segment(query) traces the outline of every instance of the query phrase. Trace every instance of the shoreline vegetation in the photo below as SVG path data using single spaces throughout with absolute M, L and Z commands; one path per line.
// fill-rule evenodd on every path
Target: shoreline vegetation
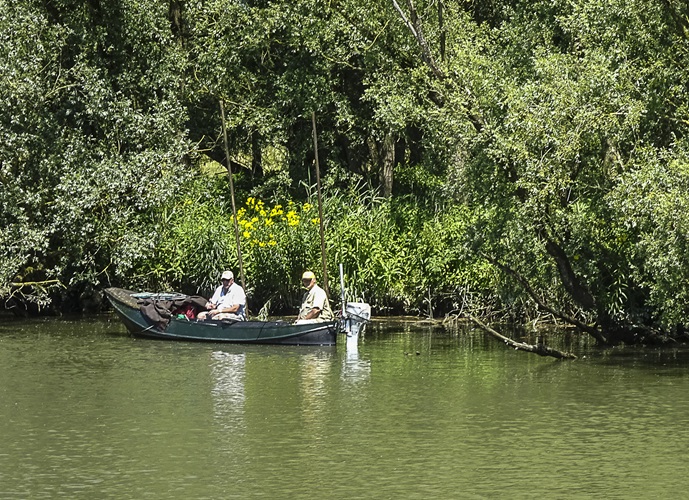
M 253 309 L 291 315 L 300 301 L 299 277 L 305 268 L 322 273 L 311 117 L 317 121 L 328 277 L 338 276 L 338 264 L 343 263 L 348 299 L 370 302 L 374 314 L 479 320 L 487 328 L 502 322 L 527 325 L 545 321 L 570 325 L 602 345 L 687 342 L 689 316 L 689 5 L 678 0 L 603 0 L 467 3 L 379 0 L 365 4 L 352 0 L 324 4 L 312 1 L 187 2 L 151 0 L 103 0 L 84 2 L 15 0 L 0 13 L 0 134 L 0 306 L 30 315 L 101 309 L 100 291 L 108 286 L 209 295 L 222 269 L 237 269 L 238 262 L 227 170 L 232 170 L 247 291 Z M 224 150 L 219 102 L 226 113 L 228 152 Z M 339 281 L 332 280 L 329 295 L 339 297 Z

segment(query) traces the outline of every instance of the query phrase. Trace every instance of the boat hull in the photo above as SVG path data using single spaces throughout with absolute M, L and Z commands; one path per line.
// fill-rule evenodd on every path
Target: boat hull
M 208 320 L 204 321 L 172 318 L 166 326 L 153 323 L 140 311 L 139 305 L 129 291 L 116 288 L 105 289 L 106 295 L 129 332 L 134 336 L 146 338 L 172 340 L 241 343 L 297 345 L 334 345 L 337 339 L 338 329 L 338 322 L 326 322 L 303 324 L 293 324 L 282 321 L 246 321 L 236 322 Z

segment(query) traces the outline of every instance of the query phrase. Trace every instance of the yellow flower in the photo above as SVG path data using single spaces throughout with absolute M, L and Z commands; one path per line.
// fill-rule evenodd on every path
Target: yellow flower
M 298 216 L 294 210 L 291 210 L 291 211 L 287 213 L 287 222 L 289 226 L 296 226 L 299 224 L 300 220 L 299 216 Z
M 309 211 L 312 207 L 313 206 L 309 203 L 304 203 L 303 207 L 303 211 Z
M 242 234 L 245 239 L 249 239 L 251 237 L 251 233 L 248 231 L 244 231 Z
M 318 225 L 320 221 L 320 219 L 318 218 L 315 218 L 311 219 L 311 221 L 314 225 Z

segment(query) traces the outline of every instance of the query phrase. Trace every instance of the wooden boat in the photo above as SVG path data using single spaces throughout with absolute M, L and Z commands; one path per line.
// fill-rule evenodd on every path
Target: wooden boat
M 141 311 L 144 300 L 166 302 L 178 300 L 187 296 L 172 294 L 140 294 L 118 288 L 107 288 L 105 293 L 120 318 L 130 333 L 134 336 L 159 339 L 220 342 L 298 345 L 335 345 L 340 326 L 339 321 L 296 324 L 283 321 L 239 321 L 182 319 L 171 313 L 166 321 L 155 321 Z

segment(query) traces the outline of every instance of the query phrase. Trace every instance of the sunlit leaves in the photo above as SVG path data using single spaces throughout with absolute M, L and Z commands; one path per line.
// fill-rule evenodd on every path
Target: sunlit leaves
M 610 193 L 609 202 L 618 217 L 618 222 L 626 233 L 630 249 L 629 258 L 631 278 L 648 294 L 648 302 L 658 311 L 660 320 L 664 327 L 671 327 L 677 324 L 684 324 L 689 314 L 689 293 L 686 286 L 689 281 L 689 261 L 686 256 L 689 250 L 689 199 L 686 195 L 689 190 L 689 151 L 685 142 L 681 141 L 670 151 L 656 153 L 648 149 L 639 153 L 637 168 L 622 176 L 616 189 Z
M 428 289 L 444 297 L 466 287 L 516 308 L 524 296 L 516 285 L 485 266 L 484 253 L 514 267 L 551 300 L 591 320 L 594 311 L 577 312 L 558 281 L 558 270 L 543 245 L 545 237 L 559 244 L 573 272 L 596 299 L 598 308 L 620 322 L 652 319 L 663 325 L 686 321 L 684 237 L 682 194 L 689 109 L 689 39 L 682 27 L 687 7 L 674 0 L 539 0 L 532 2 L 414 2 L 429 52 L 422 57 L 421 46 L 388 0 L 207 1 L 181 2 L 180 18 L 171 19 L 171 3 L 159 0 L 86 2 L 8 0 L 0 12 L 0 163 L 1 281 L 54 278 L 75 284 L 125 281 L 132 285 L 207 287 L 215 282 L 217 271 L 237 261 L 225 181 L 204 176 L 190 183 L 197 148 L 217 160 L 222 156 L 218 99 L 224 99 L 231 157 L 244 166 L 260 158 L 270 166 L 270 178 L 241 183 L 240 201 L 252 194 L 265 205 L 243 220 L 241 242 L 246 248 L 251 292 L 290 299 L 291 283 L 302 267 L 318 266 L 317 214 L 301 200 L 287 205 L 302 184 L 312 185 L 311 111 L 316 113 L 328 211 L 325 216 L 328 256 L 346 263 L 357 291 L 375 298 L 380 306 L 416 309 Z M 379 180 L 381 143 L 395 145 L 393 199 L 383 201 L 367 190 L 345 191 L 360 179 L 375 185 Z M 280 203 L 284 219 L 272 215 Z
M 102 282 L 128 272 L 129 266 L 139 255 L 150 251 L 157 230 L 149 225 L 148 212 L 171 196 L 185 177 L 183 157 L 190 149 L 184 137 L 184 110 L 178 105 L 179 55 L 174 45 L 169 46 L 170 36 L 165 17 L 168 5 L 158 2 L 102 3 L 100 11 L 75 8 L 57 1 L 50 11 L 33 2 L 10 2 L 0 15 L 0 36 L 4 36 L 0 92 L 3 112 L 0 128 L 5 139 L 0 147 L 0 181 L 3 185 L 0 218 L 11 231 L 3 232 L 13 242 L 1 245 L 5 254 L 2 281 L 26 282 L 54 278 L 72 286 Z

